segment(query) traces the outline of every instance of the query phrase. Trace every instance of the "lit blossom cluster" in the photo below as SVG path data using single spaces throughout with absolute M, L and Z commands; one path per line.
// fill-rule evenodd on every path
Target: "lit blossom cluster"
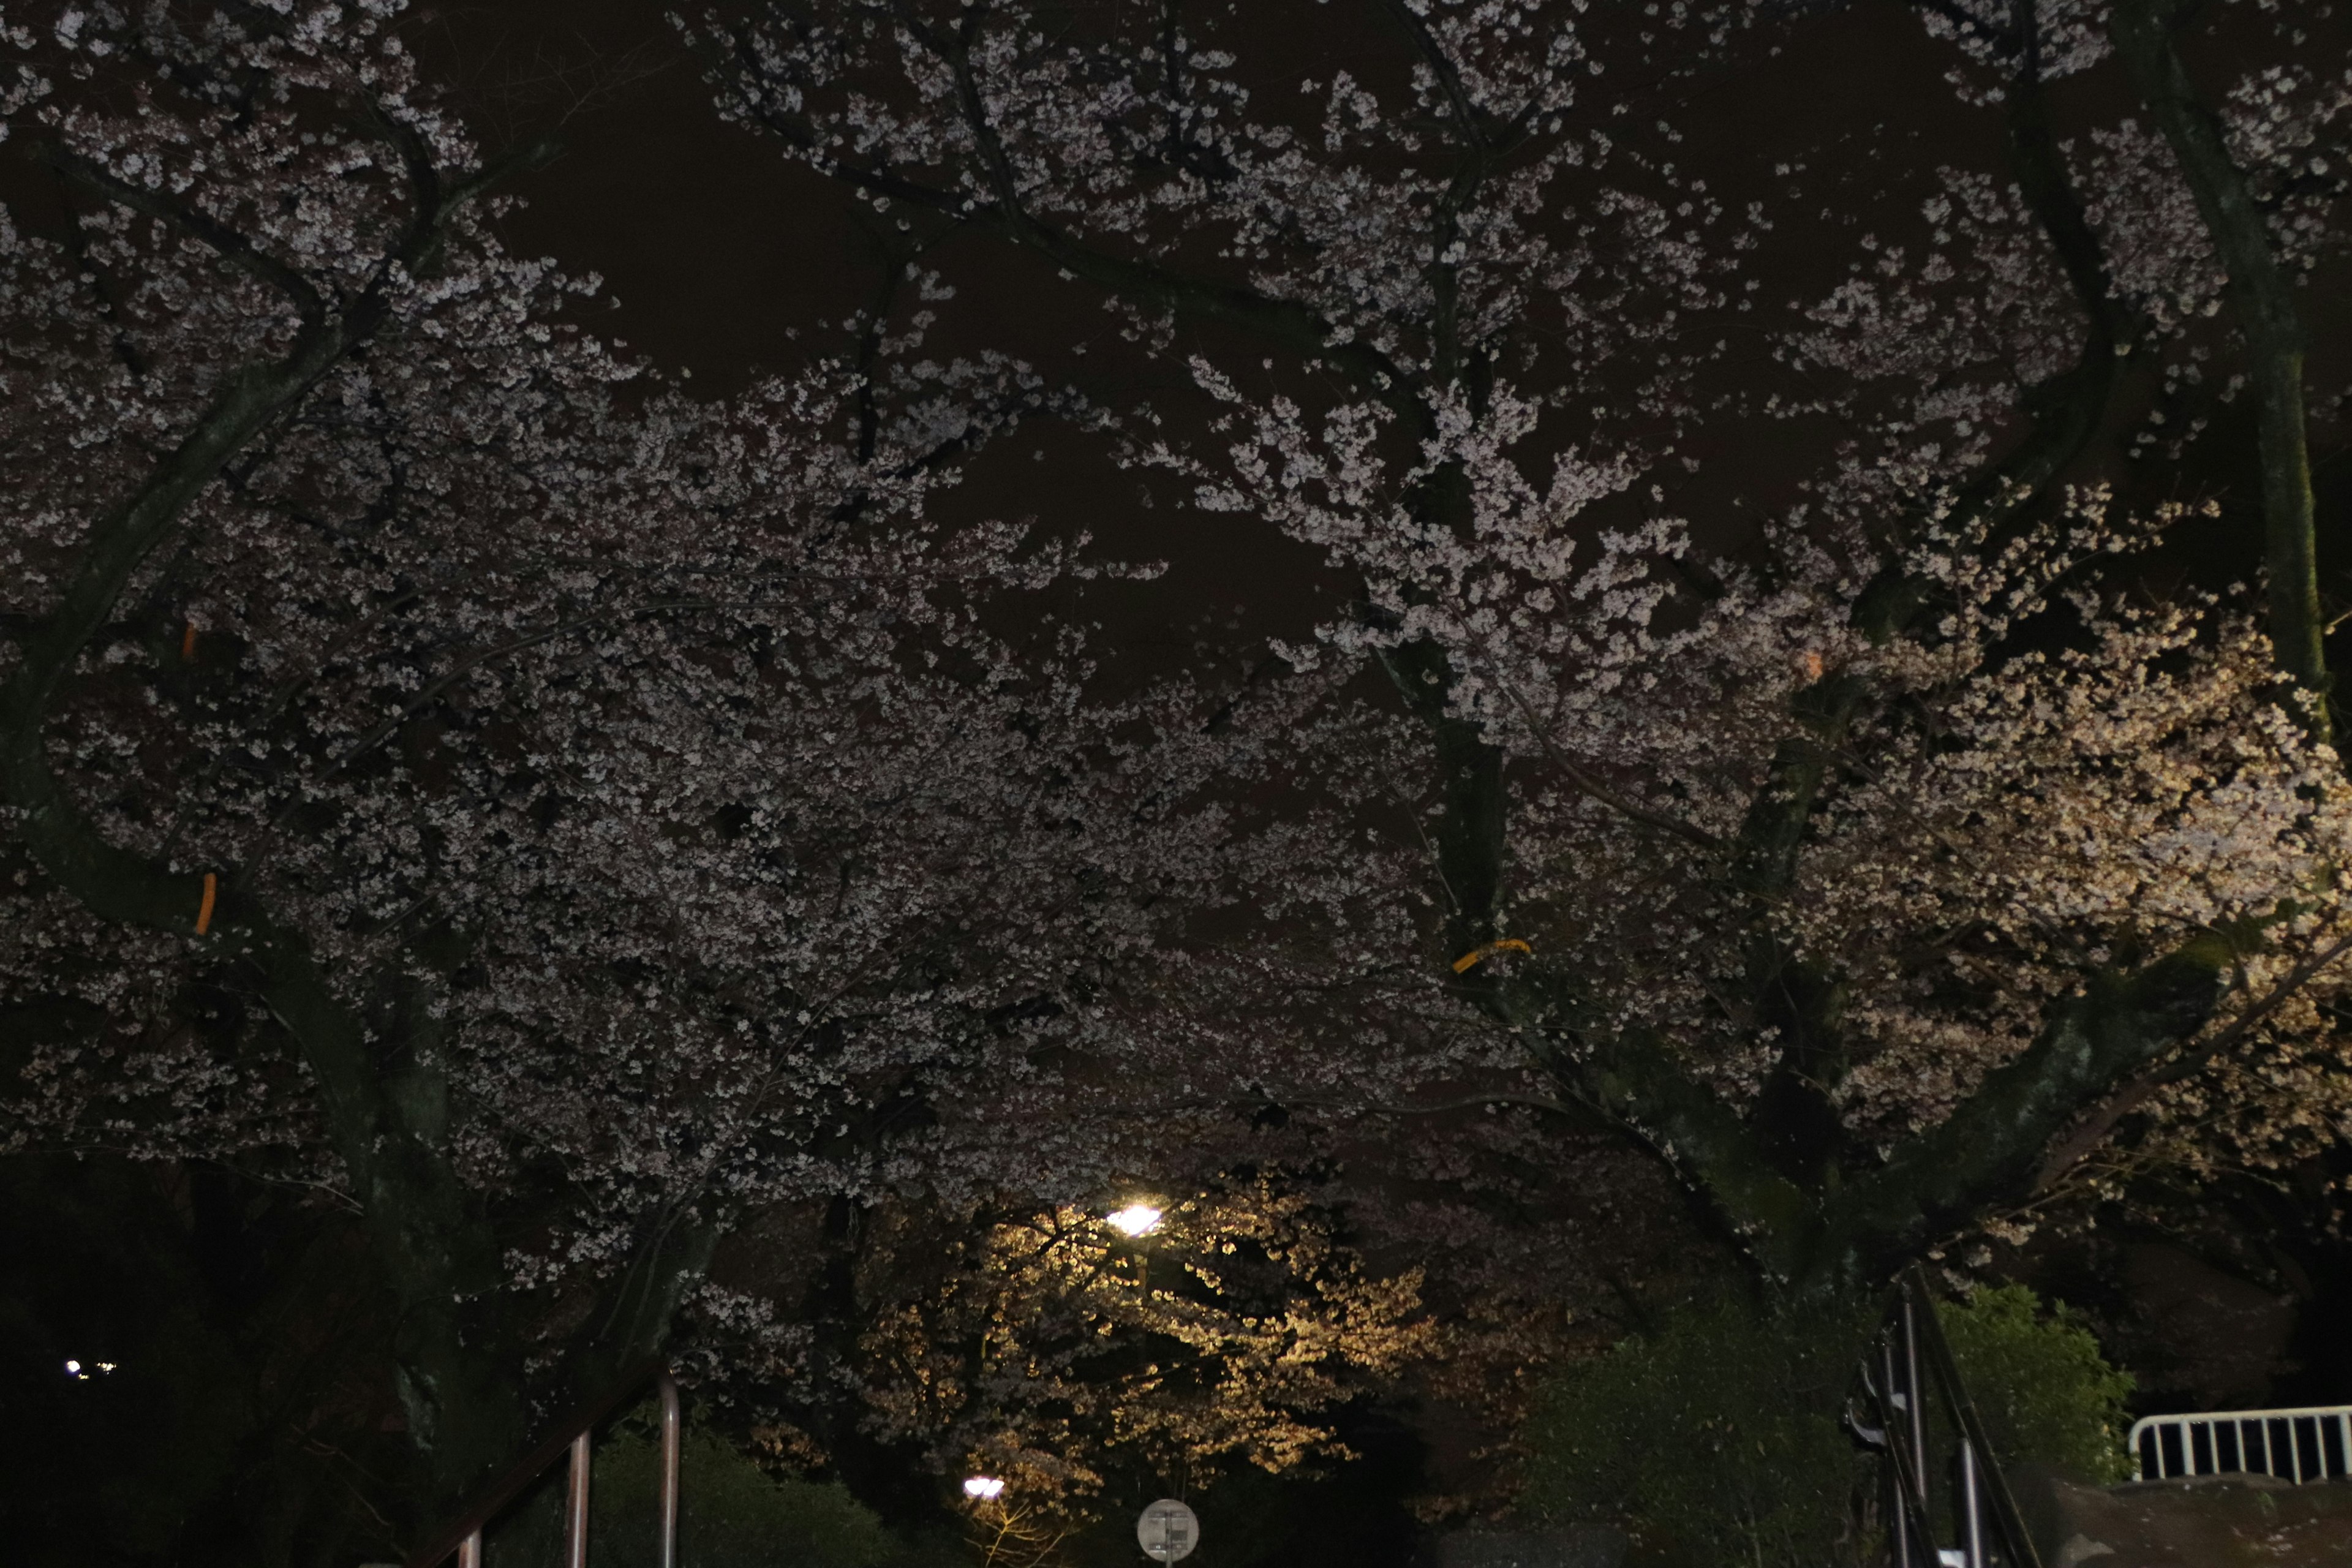
M 1235 700 L 1227 734 L 1276 734 L 1192 798 L 1236 831 L 1219 854 L 1234 935 L 1171 954 L 1191 1023 L 1169 1062 L 1214 1060 L 1271 1101 L 1395 1109 L 1490 1072 L 1540 1095 L 1528 1058 L 1648 1037 L 1736 1107 L 1757 1107 L 1790 1047 L 1754 994 L 1759 943 L 1818 979 L 1844 1060 L 1826 1092 L 1864 1163 L 1952 1113 L 1998 1066 L 2016 1061 L 2084 976 L 2220 931 L 2246 947 L 2208 1037 L 2281 1062 L 2330 1047 L 2291 1038 L 2309 995 L 2331 994 L 2344 827 L 2336 763 L 2280 700 L 2263 633 L 2237 598 L 2136 605 L 2126 561 L 2165 531 L 2208 526 L 2196 508 L 2126 521 L 2103 493 L 2011 466 L 2086 397 L 2073 450 L 2116 407 L 2146 409 L 2124 455 L 2179 454 L 2211 416 L 2179 414 L 2230 349 L 2217 253 L 2167 144 L 2130 116 L 2035 137 L 2043 84 L 2108 67 L 2105 6 L 1927 6 L 1927 32 L 1958 47 L 1960 99 L 2011 120 L 2019 163 L 1890 173 L 1886 226 L 1853 233 L 1846 274 L 1758 324 L 1782 374 L 1763 388 L 1717 384 L 1775 237 L 1809 230 L 1829 186 L 1782 163 L 1780 198 L 1738 210 L 1687 158 L 1673 121 L 1635 121 L 1612 74 L 1675 37 L 1695 78 L 1728 35 L 1682 6 L 1606 18 L 1563 6 L 1428 3 L 1384 9 L 1402 73 L 1307 78 L 1287 101 L 1248 73 L 1251 26 L 1211 6 L 1165 34 L 1118 21 L 1054 30 L 1018 6 L 775 8 L 762 23 L 704 29 L 723 110 L 888 211 L 995 232 L 1105 291 L 1148 350 L 1179 355 L 1211 407 L 1207 436 L 1136 422 L 1122 460 L 1174 476 L 1202 509 L 1255 519 L 1321 553 L 1349 603 L 1275 649 L 1289 673 Z M 1460 895 L 1431 874 L 1449 806 L 1429 773 L 1432 725 L 1468 722 L 1502 754 L 1509 802 L 1493 931 L 1532 951 L 1488 961 L 1541 980 L 1546 1022 L 1475 1004 L 1427 953 Z M 2332 244 L 2334 84 L 2304 65 L 2253 68 L 2215 109 L 2285 260 L 2307 267 Z M 1737 416 L 1826 436 L 1791 508 L 1732 527 L 1676 504 Z M 1785 789 L 1783 759 L 1816 745 L 1827 754 L 1779 868 L 1761 882 L 1748 845 Z M 2249 1123 L 2337 1126 L 2335 1091 L 2297 1106 L 2284 1089 L 2242 1101 Z M 1176 346 L 1187 317 L 1256 331 L 1284 361 Z M 1349 679 L 1382 665 L 1416 718 L 1380 712 Z M 1272 1013 L 1310 1042 L 1285 1051 L 1251 1033 Z
M 2134 561 L 2210 508 L 2128 509 L 2062 462 L 2017 466 L 2080 388 L 2146 422 L 2127 458 L 2202 427 L 2166 423 L 2231 353 L 2217 256 L 2162 140 L 2129 119 L 2083 127 L 2053 160 L 2083 221 L 2058 243 L 2047 193 L 1957 162 L 1917 171 L 1848 247 L 1801 166 L 1736 203 L 1628 79 L 1727 60 L 1746 13 L 1673 5 L 1611 17 L 1532 0 L 1402 0 L 1382 9 L 1397 65 L 1269 84 L 1246 12 L 1103 14 L 1066 27 L 1021 5 L 827 2 L 688 24 L 730 116 L 907 227 L 987 230 L 1093 289 L 1199 393 L 1198 416 L 1091 406 L 1012 356 L 920 357 L 946 283 L 916 269 L 842 358 L 702 403 L 597 340 L 593 281 L 503 251 L 469 183 L 490 163 L 419 79 L 385 5 L 292 5 L 197 26 L 95 5 L 9 31 L 8 119 L 79 193 L 69 235 L 0 232 L 2 679 L 72 597 L 110 511 L 256 373 L 341 321 L 373 324 L 198 485 L 38 710 L 38 754 L 98 837 L 190 889 L 169 922 L 108 919 L 11 823 L 0 1002 L 37 1025 L 5 1092 L 6 1143 L 232 1161 L 361 1205 L 303 1022 L 272 1009 L 226 932 L 266 907 L 467 1190 L 501 1217 L 502 1286 L 537 1303 L 623 1272 L 672 1228 L 854 1210 L 876 1316 L 855 1393 L 936 1458 L 1085 1494 L 1104 1445 L 1291 1464 L 1323 1445 L 1342 1364 L 1387 1373 L 1430 1349 L 1401 1259 L 1444 1258 L 1454 1398 L 1574 1336 L 1572 1294 L 1631 1257 L 1659 1278 L 1660 1194 L 1590 1133 L 1609 1121 L 1704 1192 L 1708 1178 L 1658 1103 L 1597 1104 L 1591 1066 L 1640 1052 L 1748 1129 L 1813 1093 L 1840 1179 L 1862 1179 L 1965 1107 L 2095 980 L 2217 939 L 2231 954 L 2218 1002 L 2138 1100 L 2140 1159 L 2275 1166 L 2346 1130 L 2334 1008 L 2346 983 L 2347 785 L 2278 674 L 2249 595 L 2135 593 Z M 1093 566 L 947 500 L 964 455 L 1047 416 L 1095 428 L 1105 458 L 1308 550 L 1339 587 L 1244 675 L 1114 681 L 1038 592 Z M 2286 258 L 2327 256 L 2340 86 L 2284 66 L 2235 84 L 2222 115 Z M 1331 1241 L 1331 1215 L 1273 1187 L 1174 1211 L 1187 1293 L 1129 1285 L 1089 1202 L 1140 1166 L 1172 1191 L 1307 1167 L 1346 1170 L 1365 1259 Z M 688 1291 L 709 1352 L 794 1376 L 844 1347 L 735 1279 Z M 1938 12 L 1973 100 L 2032 89 L 1991 6 Z M 1097 1339 L 1175 1341 L 1224 1393 L 1187 1405 L 1160 1375 L 1095 1376 Z M 1714 479 L 1735 437 L 1795 448 L 1780 498 L 1732 516 Z M 2100 14 L 2050 5 L 2040 72 L 2100 69 Z M 1264 1310 L 1223 1302 L 1244 1242 L 1267 1263 Z M 904 1280 L 940 1225 L 959 1226 L 955 1268 Z
M 894 1215 L 867 1253 L 866 1401 L 878 1436 L 919 1444 L 937 1468 L 1001 1477 L 1020 1505 L 1082 1517 L 1109 1463 L 1149 1465 L 1161 1473 L 1202 1472 L 1231 1456 L 1278 1473 L 1314 1457 L 1346 1454 L 1328 1423 L 1333 1408 L 1425 1356 L 1432 1328 L 1418 1310 L 1418 1271 L 1378 1279 L 1335 1236 L 1311 1194 L 1260 1180 L 1229 1179 L 1170 1208 L 1148 1238 L 1123 1239 L 1098 1215 L 1075 1206 L 1026 1215 Z M 952 1268 L 938 1267 L 942 1247 L 956 1259 Z
M 483 1201 L 534 1215 L 509 1254 L 516 1282 L 535 1289 L 616 1268 L 663 1217 L 840 1193 L 1058 1180 L 1046 1150 L 946 1152 L 953 1121 L 1042 1074 L 984 1020 L 1137 939 L 1118 905 L 1087 896 L 1088 825 L 1066 799 L 1084 749 L 1122 719 L 1086 706 L 1076 640 L 1050 627 L 1017 651 L 984 625 L 990 606 L 1087 567 L 1011 526 L 936 524 L 926 509 L 961 456 L 1030 417 L 1086 414 L 1012 360 L 923 361 L 920 328 L 869 321 L 870 369 L 827 363 L 719 405 L 697 404 L 620 358 L 581 323 L 596 284 L 502 252 L 478 205 L 451 211 L 433 253 L 385 268 L 421 198 L 482 168 L 485 158 L 430 101 L 383 9 L 324 5 L 183 36 L 169 18 L 91 10 L 14 39 L 28 62 L 19 116 L 87 198 L 69 237 L 5 237 L 9 495 L 0 530 L 12 629 L 38 625 L 76 576 L 93 525 L 255 361 L 382 300 L 383 324 L 209 483 L 131 584 L 41 719 L 46 755 L 70 800 L 106 840 L 190 881 L 191 900 L 163 931 L 106 921 L 13 846 L 0 985 L 40 1023 L 7 1088 L 7 1143 L 223 1160 L 356 1199 L 318 1105 L 301 1025 L 267 1008 L 205 922 L 258 906 L 299 937 L 385 1066 L 446 1104 L 447 1156 Z M 70 84 L 117 70 L 154 102 L 118 110 Z M 1074 1131 L 1063 1155 L 1082 1166 L 1100 1154 Z

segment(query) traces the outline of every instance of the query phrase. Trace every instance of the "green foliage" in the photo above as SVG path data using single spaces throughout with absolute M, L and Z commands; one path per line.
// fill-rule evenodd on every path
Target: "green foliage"
M 877 1519 L 838 1485 L 771 1477 L 714 1434 L 705 1431 L 688 1436 L 681 1458 L 680 1562 L 714 1568 L 888 1568 L 901 1560 L 900 1549 Z M 596 1472 L 597 1521 L 618 1549 L 604 1561 L 624 1568 L 625 1543 L 633 1535 L 645 1542 L 645 1559 L 649 1564 L 658 1517 L 659 1445 L 640 1440 L 615 1442 L 600 1454 Z
M 1940 1315 L 1957 1365 L 1997 1456 L 2004 1465 L 2035 1460 L 2087 1481 L 2106 1482 L 2127 1479 L 2133 1469 L 2123 1441 L 2129 1427 L 2125 1403 L 2135 1384 L 2132 1376 L 2109 1365 L 2079 1314 L 2061 1303 L 2048 1309 L 2024 1286 L 1980 1289 L 1968 1303 L 1944 1306 Z
M 949 1557 L 919 1554 L 839 1485 L 772 1477 L 715 1434 L 689 1429 L 681 1456 L 678 1562 L 691 1568 L 925 1568 Z M 650 1436 L 625 1426 L 597 1446 L 592 1475 L 591 1561 L 602 1568 L 653 1568 L 657 1560 L 660 1447 Z M 562 1466 L 558 1465 L 549 1485 L 489 1535 L 488 1568 L 549 1568 L 561 1562 L 560 1493 Z
M 1852 1505 L 1869 1465 L 1840 1426 L 1843 1405 L 1877 1315 L 1874 1305 L 1820 1306 L 1774 1315 L 1721 1300 L 1677 1309 L 1654 1330 L 1557 1375 L 1540 1399 L 1525 1434 L 1529 1460 L 1519 1509 L 1536 1521 L 1617 1523 L 1635 1538 L 1638 1561 L 1665 1568 L 1822 1568 L 1865 1555 L 1853 1532 Z M 2128 1472 L 2121 1440 L 2131 1377 L 2109 1365 L 2078 1313 L 2042 1302 L 2025 1288 L 2006 1285 L 1938 1310 L 1961 1376 L 2001 1463 L 2038 1461 L 2093 1481 L 2117 1479 Z
M 1811 1308 L 1801 1315 L 1762 1315 L 1734 1301 L 1678 1309 L 1652 1334 L 1637 1336 L 1557 1377 L 1541 1398 L 1526 1433 L 1530 1458 L 1519 1509 L 1542 1523 L 1617 1523 L 1633 1536 L 1640 1562 L 1695 1568 L 1737 1563 L 1764 1568 L 1815 1568 L 1853 1559 L 1849 1502 L 1860 1473 L 1853 1443 L 1840 1428 L 1842 1404 L 1874 1317 L 1868 1308 Z

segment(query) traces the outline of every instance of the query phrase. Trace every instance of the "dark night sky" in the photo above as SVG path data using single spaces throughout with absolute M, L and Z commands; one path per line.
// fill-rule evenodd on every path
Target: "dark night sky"
M 719 395 L 845 344 L 840 321 L 872 296 L 886 263 L 846 192 L 789 163 L 761 136 L 719 121 L 699 72 L 656 0 L 514 0 L 492 6 L 439 6 L 417 37 L 444 78 L 463 80 L 467 110 L 488 142 L 504 127 L 542 128 L 569 93 L 601 77 L 619 83 L 562 125 L 568 154 L 520 186 L 530 205 L 506 226 L 514 248 L 602 275 L 618 308 L 600 308 L 596 322 L 666 371 L 690 370 L 695 392 Z M 1729 205 L 1779 193 L 1774 164 L 1802 160 L 1838 210 L 1797 234 L 1788 214 L 1759 261 L 1765 300 L 1820 299 L 1859 255 L 1859 236 L 1916 223 L 1917 182 L 1900 177 L 1945 163 L 2002 172 L 2000 113 L 1959 105 L 1943 79 L 1955 58 L 1894 0 L 1867 0 L 1780 26 L 1778 49 L 1747 47 L 1728 69 L 1635 88 L 1626 124 L 1664 116 L 1686 136 L 1676 151 Z M 1325 579 L 1311 554 L 1243 520 L 1138 503 L 1141 482 L 1102 463 L 1099 448 L 1060 430 L 1033 427 L 973 464 L 947 512 L 1034 518 L 1046 531 L 1090 531 L 1101 554 L 1172 563 L 1158 584 L 1091 587 L 1080 613 L 1153 665 L 1185 659 L 1203 634 L 1231 658 L 1267 633 L 1297 637 L 1346 586 Z M 984 236 L 953 236 L 923 258 L 958 287 L 924 353 L 1003 349 L 1119 405 L 1147 395 L 1181 427 L 1196 396 L 1169 371 L 1127 351 L 1093 290 Z M 1703 433 L 1703 478 L 1673 498 L 1704 538 L 1731 544 L 1759 513 L 1788 503 L 1843 431 L 1777 421 L 1717 419 Z M 1345 58 L 1361 74 L 1391 47 L 1371 6 L 1269 0 L 1264 59 L 1244 61 L 1268 93 Z M 2219 582 L 2252 574 L 2259 550 L 2249 531 L 2229 521 L 2178 542 L 2158 571 Z M 2342 289 L 2306 291 L 2317 347 L 2309 374 L 2315 415 L 2341 383 Z M 2183 469 L 2157 480 L 2169 493 L 2236 489 L 2251 478 L 2223 423 Z M 2063 129 L 2123 114 L 2118 73 L 2110 68 L 2061 82 L 2053 96 Z M 1614 79 L 1591 100 L 1597 108 L 1628 97 L 1629 83 Z M 2324 418 L 2313 431 L 2323 461 L 2341 439 Z M 2114 472 L 2116 432 L 2084 468 Z M 2322 468 L 2323 521 L 2336 499 Z

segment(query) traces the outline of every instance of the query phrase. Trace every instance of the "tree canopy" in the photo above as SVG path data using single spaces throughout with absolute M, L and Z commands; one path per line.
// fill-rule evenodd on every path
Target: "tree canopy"
M 484 146 L 396 3 L 12 7 L 5 119 L 29 200 L 0 232 L 2 869 L 0 1149 L 232 1170 L 362 1238 L 419 1521 L 515 1453 L 540 1409 L 659 1349 L 791 1389 L 803 1458 L 849 1473 L 880 1445 L 942 1476 L 988 1457 L 1089 1488 L 1108 1448 L 1295 1461 L 1334 1442 L 1323 1415 L 1415 1358 L 1511 1371 L 1559 1349 L 1573 1291 L 1682 1241 L 1671 1183 L 1776 1300 L 1841 1300 L 1959 1236 L 2007 1233 L 2131 1162 L 2269 1169 L 2342 1138 L 2351 795 L 2336 751 L 2313 453 L 2341 442 L 2315 330 L 2341 279 L 2342 26 L 2323 10 L 2017 0 L 1888 9 L 1370 0 L 1353 8 L 780 0 L 679 20 L 719 114 L 859 205 L 876 258 L 866 305 L 741 393 L 709 397 L 599 333 L 597 281 L 501 242 L 554 134 Z M 1087 617 L 1160 574 L 1061 515 L 1004 520 L 959 486 L 1042 426 L 1135 509 L 1256 530 L 1270 626 L 1173 669 Z M 1916 124 L 1814 124 L 1785 95 L 1846 29 L 1902 30 Z M 1143 1189 L 1192 1216 L 1181 1277 L 1128 1293 L 1096 1215 Z M 1053 329 L 1107 311 L 1091 359 L 1015 340 L 959 296 L 1009 265 Z

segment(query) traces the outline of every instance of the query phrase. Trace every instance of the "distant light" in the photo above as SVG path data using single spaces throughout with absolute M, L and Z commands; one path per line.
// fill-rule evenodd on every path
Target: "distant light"
M 967 1497 L 982 1500 L 994 1500 L 1004 1490 L 1006 1483 L 1003 1479 L 982 1476 L 971 1476 L 963 1481 L 963 1491 Z
M 66 1374 L 78 1380 L 89 1381 L 92 1370 L 103 1373 L 109 1373 L 117 1369 L 117 1363 L 103 1362 L 91 1363 L 87 1370 L 84 1364 L 77 1360 L 68 1359 L 63 1364 Z
M 64 1363 L 65 1370 L 68 1374 L 79 1377 L 83 1375 L 79 1361 L 68 1359 Z
M 1115 1229 L 1130 1237 L 1139 1237 L 1158 1228 L 1162 1217 L 1161 1209 L 1139 1203 L 1136 1203 L 1108 1215 L 1106 1219 Z

